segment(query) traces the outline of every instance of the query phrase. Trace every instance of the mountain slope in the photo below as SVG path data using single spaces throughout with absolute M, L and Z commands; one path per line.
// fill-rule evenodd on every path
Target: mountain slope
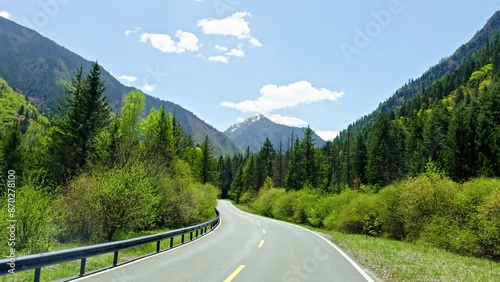
M 493 15 L 487 22 L 483 28 L 476 33 L 470 41 L 460 47 L 450 56 L 439 61 L 439 63 L 432 67 L 416 80 L 412 79 L 406 84 L 395 92 L 390 98 L 380 104 L 376 110 L 369 114 L 361 118 L 350 126 L 350 133 L 356 133 L 373 125 L 376 120 L 384 113 L 388 113 L 399 108 L 406 102 L 414 98 L 423 90 L 428 88 L 436 82 L 446 76 L 451 74 L 455 71 L 476 52 L 483 48 L 494 35 L 500 31 L 500 11 L 496 11 Z M 342 139 L 347 134 L 347 130 L 343 130 L 340 134 L 338 138 Z M 475 66 L 469 64 L 468 69 L 474 69 Z
M 303 139 L 304 128 L 292 127 L 275 123 L 263 115 L 257 114 L 233 125 L 224 132 L 241 150 L 246 150 L 249 145 L 250 147 L 250 152 L 258 152 L 267 137 L 270 139 L 276 149 L 278 149 L 280 141 L 283 142 L 284 150 L 292 134 L 300 139 Z M 323 146 L 326 142 L 316 134 L 314 134 L 315 141 L 317 147 Z
M 32 102 L 44 112 L 54 112 L 57 97 L 63 93 L 63 86 L 82 64 L 85 70 L 90 70 L 91 62 L 33 31 L 4 18 L 0 17 L 0 77 L 4 78 L 16 91 L 25 95 L 28 100 Z M 168 112 L 175 114 L 185 131 L 192 136 L 195 143 L 202 143 L 204 136 L 208 135 L 217 155 L 226 154 L 231 154 L 239 152 L 238 148 L 234 145 L 228 137 L 203 121 L 191 112 L 174 103 L 161 100 L 146 94 L 146 114 L 153 108 L 160 108 L 163 104 Z M 120 109 L 123 96 L 135 89 L 123 85 L 103 68 L 101 78 L 105 81 L 106 89 L 105 94 L 114 110 Z

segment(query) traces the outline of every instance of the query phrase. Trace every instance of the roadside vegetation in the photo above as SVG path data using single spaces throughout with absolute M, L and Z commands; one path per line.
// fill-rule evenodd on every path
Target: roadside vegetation
M 194 144 L 173 116 L 167 113 L 163 107 L 144 114 L 145 96 L 141 91 L 133 91 L 124 97 L 121 110 L 118 114 L 111 111 L 107 101 L 102 95 L 104 90 L 100 67 L 96 62 L 87 75 L 80 69 L 67 87 L 67 94 L 60 100 L 57 113 L 44 116 L 20 94 L 11 89 L 4 80 L 0 80 L 0 100 L 2 104 L 0 112 L 0 170 L 2 178 L 0 195 L 6 200 L 0 201 L 0 230 L 0 241 L 7 242 L 10 235 L 7 231 L 8 219 L 15 219 L 15 247 L 0 243 L 0 252 L 5 258 L 10 252 L 10 247 L 15 248 L 15 256 L 19 256 L 125 239 L 161 231 L 197 224 L 215 217 L 214 210 L 219 191 L 214 185 L 214 166 L 216 162 L 208 138 L 201 144 Z M 78 268 L 65 268 L 66 264 L 42 269 L 44 279 L 50 279 L 53 272 L 61 274 L 78 274 Z M 151 252 L 152 245 L 124 251 L 122 258 L 133 257 Z M 109 255 L 89 259 L 88 268 L 108 266 Z M 27 281 L 30 272 L 16 276 L 19 281 Z M 15 194 L 15 201 L 8 206 L 8 193 Z M 6 181 L 9 172 L 15 175 L 15 181 L 10 183 Z
M 273 218 L 307 226 L 314 230 L 331 235 L 331 240 L 343 248 L 361 264 L 383 281 L 494 281 L 500 274 L 500 233 L 499 211 L 500 203 L 500 180 L 480 178 L 463 184 L 456 183 L 436 173 L 430 171 L 423 175 L 390 185 L 377 192 L 368 189 L 364 191 L 346 190 L 339 194 L 327 194 L 318 190 L 306 189 L 298 191 L 287 191 L 281 188 L 274 188 L 270 178 L 255 196 L 247 194 L 238 206 L 244 210 Z

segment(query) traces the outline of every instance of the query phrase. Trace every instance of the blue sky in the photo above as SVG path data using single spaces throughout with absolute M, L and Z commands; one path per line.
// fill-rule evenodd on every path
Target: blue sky
M 447 56 L 472 37 L 500 7 L 498 0 L 470 1 L 393 0 L 373 1 L 326 1 L 198 0 L 88 1 L 66 0 L 47 0 L 33 1 L 1 0 L 0 15 L 32 28 L 67 48 L 90 60 L 96 60 L 125 84 L 143 89 L 146 93 L 181 105 L 222 131 L 240 119 L 261 112 L 275 121 L 292 125 L 309 125 L 323 137 L 328 138 L 362 116 L 368 114 L 411 78 L 416 78 L 442 58 Z

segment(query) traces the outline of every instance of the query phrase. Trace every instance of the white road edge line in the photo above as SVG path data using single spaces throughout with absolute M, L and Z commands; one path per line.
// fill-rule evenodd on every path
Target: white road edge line
M 330 245 L 342 255 L 347 261 L 351 263 L 358 272 L 369 282 L 375 282 L 357 263 L 353 260 L 341 249 L 332 242 L 319 234 L 313 231 L 298 225 L 290 224 L 299 227 L 314 234 L 322 239 Z
M 322 239 L 326 242 L 342 255 L 367 281 L 368 282 L 375 282 L 356 262 L 352 259 L 341 249 L 332 242 L 315 232 L 304 227 L 287 222 L 278 220 L 273 218 L 264 217 L 260 215 L 257 215 L 246 212 L 241 210 L 236 207 L 231 203 L 231 206 L 235 208 L 237 210 L 244 213 L 255 216 L 287 224 L 293 226 L 298 227 L 314 234 Z
M 119 269 L 123 267 L 126 267 L 132 264 L 140 262 L 166 253 L 175 250 L 179 249 L 183 247 L 199 241 L 202 239 L 207 237 L 213 233 L 213 231 L 216 231 L 222 223 L 222 219 L 223 218 L 219 217 L 220 221 L 216 228 L 207 234 L 197 239 L 184 244 L 180 245 L 168 250 L 163 251 L 159 253 L 147 256 L 148 257 L 143 258 L 114 267 L 101 271 L 92 274 L 87 276 L 80 277 L 76 279 L 72 280 L 73 281 L 78 281 L 96 276 L 100 275 L 101 274 Z

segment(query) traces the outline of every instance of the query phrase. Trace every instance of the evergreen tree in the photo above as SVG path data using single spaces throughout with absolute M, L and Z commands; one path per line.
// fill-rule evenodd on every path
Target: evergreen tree
M 60 112 L 60 116 L 56 121 L 56 126 L 60 129 L 53 132 L 53 151 L 57 155 L 56 162 L 59 162 L 58 170 L 64 179 L 74 175 L 76 170 L 84 168 L 87 157 L 90 152 L 90 142 L 100 130 L 104 128 L 108 123 L 111 111 L 107 101 L 103 94 L 105 90 L 104 82 L 100 79 L 101 71 L 100 66 L 95 62 L 92 66 L 90 73 L 84 79 L 83 74 L 83 67 L 80 67 L 67 88 L 68 94 Z
M 367 172 L 366 170 L 368 182 L 373 185 L 377 185 L 382 187 L 394 181 L 397 177 L 397 171 L 398 171 L 394 149 L 396 148 L 396 144 L 392 138 L 391 133 L 391 126 L 389 118 L 385 115 L 382 115 L 374 126 L 370 144 L 368 151 Z
M 318 169 L 317 160 L 315 154 L 315 141 L 313 136 L 314 132 L 308 125 L 304 132 L 304 137 L 300 145 L 302 147 L 302 151 L 304 158 L 304 178 L 299 181 L 304 183 L 306 183 L 312 187 L 316 187 L 318 184 Z
M 356 148 L 354 154 L 354 170 L 356 174 L 358 180 L 360 184 L 366 184 L 367 182 L 366 176 L 367 156 L 367 150 L 363 135 L 359 133 L 356 137 Z
M 302 188 L 304 183 L 305 177 L 305 160 L 303 150 L 298 138 L 295 141 L 291 155 L 289 167 L 286 179 L 286 189 L 293 189 L 297 190 Z
M 259 168 L 263 170 L 264 178 L 264 179 L 269 176 L 272 180 L 274 176 L 274 161 L 276 154 L 275 150 L 272 143 L 269 138 L 266 138 L 266 139 L 259 153 L 259 158 L 260 162 L 259 164 Z M 259 188 L 263 183 L 263 180 L 261 184 L 260 182 Z
M 209 140 L 208 135 L 206 135 L 204 140 L 201 146 L 202 154 L 199 166 L 199 181 L 203 184 L 210 183 L 214 182 L 215 178 L 216 160 L 213 153 Z

